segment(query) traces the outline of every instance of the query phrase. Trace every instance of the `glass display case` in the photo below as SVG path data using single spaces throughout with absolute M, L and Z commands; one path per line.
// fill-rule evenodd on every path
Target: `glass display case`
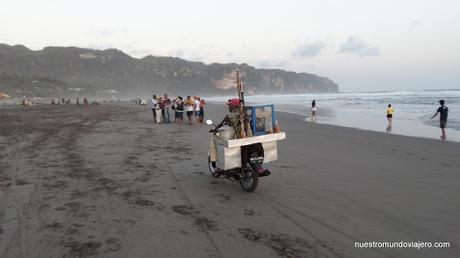
M 251 128 L 252 132 L 254 136 L 264 135 L 268 133 L 272 133 L 274 128 L 276 119 L 275 115 L 274 104 L 267 104 L 265 105 L 258 105 L 244 106 L 245 114 Z

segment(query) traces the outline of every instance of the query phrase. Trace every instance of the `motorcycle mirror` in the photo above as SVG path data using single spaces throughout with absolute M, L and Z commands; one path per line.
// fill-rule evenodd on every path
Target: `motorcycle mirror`
M 212 120 L 208 120 L 210 119 L 206 120 L 206 124 L 208 125 L 212 125 L 213 124 Z

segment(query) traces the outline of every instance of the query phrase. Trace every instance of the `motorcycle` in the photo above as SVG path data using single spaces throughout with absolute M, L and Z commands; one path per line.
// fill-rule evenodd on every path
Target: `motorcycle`
M 248 192 L 252 192 L 257 188 L 260 177 L 265 177 L 270 175 L 272 171 L 263 168 L 264 161 L 270 161 L 276 160 L 276 141 L 286 138 L 284 133 L 250 137 L 241 139 L 233 139 L 235 134 L 234 129 L 226 124 L 220 128 L 215 127 L 211 120 L 207 120 L 205 124 L 214 126 L 209 132 L 211 133 L 211 141 L 208 154 L 208 165 L 211 175 L 217 178 L 222 177 L 228 179 L 233 182 L 239 183 L 243 190 Z M 268 160 L 266 158 L 268 153 Z

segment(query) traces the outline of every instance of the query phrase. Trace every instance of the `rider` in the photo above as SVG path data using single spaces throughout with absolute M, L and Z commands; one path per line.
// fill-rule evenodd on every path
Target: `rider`
M 214 132 L 225 125 L 227 125 L 233 128 L 235 132 L 239 132 L 240 125 L 239 114 L 239 110 L 240 100 L 236 98 L 233 98 L 228 100 L 227 104 L 229 111 L 229 112 L 224 118 L 221 123 L 217 125 L 209 131 Z M 214 137 L 211 140 L 210 144 L 209 153 L 210 161 L 214 163 L 214 166 L 217 159 L 217 148 Z
M 229 111 L 229 112 L 224 118 L 221 123 L 216 126 L 213 130 L 216 130 L 220 128 L 224 125 L 227 124 L 232 127 L 237 135 L 239 131 L 240 133 L 240 119 L 239 112 L 240 100 L 237 98 L 233 98 L 228 100 L 227 104 Z
M 218 129 L 225 125 L 232 126 L 235 131 L 235 135 L 237 135 L 241 127 L 239 110 L 240 106 L 240 100 L 237 98 L 233 98 L 228 100 L 227 104 L 229 112 L 224 118 L 221 123 L 214 127 L 214 128 L 209 131 L 213 132 Z M 212 162 L 214 167 L 217 160 L 217 148 L 214 137 L 211 140 L 209 151 L 210 162 Z M 271 173 L 269 169 L 264 169 L 261 164 L 257 169 L 259 176 L 265 176 Z

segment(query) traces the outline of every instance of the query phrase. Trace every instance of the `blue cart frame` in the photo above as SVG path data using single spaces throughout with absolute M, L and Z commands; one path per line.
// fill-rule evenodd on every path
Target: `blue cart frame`
M 247 115 L 247 111 L 250 110 L 251 110 L 251 114 L 250 115 L 252 131 L 254 136 L 264 135 L 266 134 L 265 130 L 263 131 L 257 131 L 256 124 L 256 109 L 264 108 L 264 109 L 268 107 L 271 108 L 272 127 L 273 127 L 276 120 L 275 110 L 274 108 L 274 104 L 266 104 L 264 105 L 255 105 L 245 106 L 245 112 Z

